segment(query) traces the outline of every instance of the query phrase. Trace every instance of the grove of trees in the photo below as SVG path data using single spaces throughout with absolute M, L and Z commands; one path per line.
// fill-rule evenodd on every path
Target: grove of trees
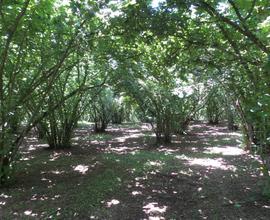
M 153 6 L 152 1 L 140 0 L 107 1 L 81 0 L 60 1 L 54 0 L 0 0 L 0 181 L 1 185 L 8 183 L 15 165 L 19 166 L 20 147 L 24 139 L 32 129 L 37 131 L 39 138 L 47 142 L 50 148 L 55 149 L 72 147 L 72 136 L 80 119 L 88 120 L 94 123 L 95 132 L 104 132 L 108 124 L 134 120 L 150 123 L 156 136 L 157 143 L 171 143 L 173 135 L 183 135 L 191 121 L 197 119 L 207 120 L 211 124 L 217 124 L 225 120 L 229 129 L 234 130 L 239 126 L 243 134 L 243 145 L 245 149 L 260 156 L 263 163 L 263 172 L 266 180 L 263 191 L 266 195 L 270 195 L 270 58 L 270 0 L 159 0 L 159 7 Z

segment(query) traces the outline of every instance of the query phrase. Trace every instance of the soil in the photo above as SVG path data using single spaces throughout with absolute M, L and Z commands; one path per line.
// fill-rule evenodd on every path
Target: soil
M 105 135 L 95 139 L 90 127 L 82 127 L 76 131 L 74 138 L 74 146 L 68 150 L 44 151 L 45 145 L 38 141 L 33 133 L 27 138 L 21 150 L 23 156 L 19 164 L 19 168 L 15 174 L 15 178 L 7 188 L 0 189 L 0 219 L 113 219 L 117 220 L 130 219 L 238 219 L 270 219 L 270 200 L 262 196 L 262 189 L 263 179 L 258 158 L 242 150 L 241 145 L 241 136 L 239 132 L 228 131 L 224 125 L 211 126 L 201 122 L 192 123 L 186 135 L 172 137 L 174 141 L 170 144 L 157 145 L 150 127 L 146 124 L 133 125 L 129 124 L 110 126 Z M 121 184 L 107 191 L 107 185 L 114 185 L 113 181 L 104 174 L 104 178 L 100 174 L 112 172 L 112 178 L 116 177 L 121 179 Z M 111 156 L 110 161 L 103 160 L 106 155 Z M 78 200 L 78 193 L 81 193 L 82 200 Z M 93 194 L 86 197 L 88 190 Z M 100 178 L 96 186 L 94 180 Z M 93 199 L 96 194 L 98 199 Z

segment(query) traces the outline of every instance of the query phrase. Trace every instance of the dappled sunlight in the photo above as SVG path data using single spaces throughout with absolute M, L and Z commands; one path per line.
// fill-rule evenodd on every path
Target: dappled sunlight
M 36 150 L 37 146 L 38 145 L 29 145 L 28 150 L 29 151 L 31 151 Z
M 232 137 L 237 137 L 241 138 L 243 135 L 239 132 L 229 132 L 226 134 Z
M 106 133 L 98 135 L 88 131 L 79 133 L 80 137 L 72 140 L 84 141 L 71 149 L 44 151 L 39 156 L 40 150 L 33 151 L 36 145 L 29 145 L 30 150 L 25 146 L 25 153 L 21 158 L 25 167 L 22 167 L 22 177 L 34 173 L 33 178 L 29 184 L 24 180 L 27 185 L 10 196 L 9 193 L 0 194 L 0 217 L 2 211 L 10 213 L 11 217 L 18 219 L 53 218 L 69 219 L 68 217 L 76 219 L 119 219 L 123 218 L 122 213 L 127 213 L 127 219 L 146 219 L 159 220 L 179 218 L 187 219 L 194 218 L 206 219 L 210 218 L 209 210 L 205 206 L 211 205 L 219 199 L 227 206 L 235 207 L 241 200 L 230 195 L 225 194 L 229 191 L 235 193 L 234 189 L 225 189 L 225 193 L 219 188 L 230 186 L 232 180 L 240 193 L 250 194 L 253 190 L 252 184 L 256 183 L 260 175 L 260 171 L 244 163 L 253 157 L 248 155 L 239 146 L 237 133 L 233 136 L 227 131 L 221 127 L 199 126 L 185 135 L 174 136 L 171 144 L 154 145 L 154 133 L 139 128 L 124 128 L 120 126 L 110 127 Z M 9 206 L 15 201 L 22 198 L 27 202 L 27 206 L 22 206 L 17 210 Z M 258 207 L 265 212 L 270 210 L 269 203 L 258 203 Z M 74 208 L 74 203 L 79 204 L 70 214 L 66 211 Z M 238 185 L 242 180 L 248 180 L 244 185 Z M 42 168 L 31 170 L 37 164 Z M 67 208 L 57 209 L 61 204 Z M 231 196 L 229 200 L 222 199 L 226 196 Z M 69 193 L 64 192 L 69 188 Z
M 179 152 L 179 149 L 175 148 L 177 149 L 173 149 L 162 147 L 160 148 L 158 148 L 157 151 L 160 152 L 164 152 L 165 155 L 169 155 Z
M 64 152 L 52 152 L 54 153 L 49 156 L 50 157 L 49 161 L 54 161 L 58 159 L 62 156 L 68 157 L 66 156 L 70 156 L 73 154 L 70 152 L 66 152 L 62 151 Z
M 123 136 L 114 138 L 113 140 L 121 143 L 125 142 L 127 139 L 136 138 L 142 137 L 145 136 L 144 133 L 133 133 L 135 134 L 130 134 Z
M 167 194 L 167 191 L 166 190 L 162 190 L 152 189 L 153 194 L 154 193 L 163 194 Z
M 35 149 L 40 148 L 46 148 L 50 146 L 47 144 L 35 144 L 37 145 L 33 145 L 33 146 Z
M 29 137 L 25 139 L 30 142 L 35 142 L 39 140 L 35 137 Z
M 198 209 L 198 211 L 202 219 L 208 219 L 208 217 L 203 213 L 202 209 Z
M 28 210 L 24 211 L 24 214 L 27 216 L 36 217 L 39 215 L 37 213 L 33 213 L 33 211 L 31 210 Z
M 7 200 L 13 197 L 6 194 L 2 193 L 0 195 L 0 206 L 5 206 L 7 204 Z M 0 215 L 1 217 L 1 212 Z
M 150 215 L 154 217 L 156 216 L 157 217 L 161 217 L 158 215 L 161 215 L 165 213 L 168 207 L 166 206 L 159 205 L 158 202 L 151 202 L 143 206 L 143 210 L 145 214 Z
M 36 157 L 32 156 L 23 156 L 19 159 L 22 161 L 28 161 Z
M 50 154 L 50 158 L 49 161 L 54 161 L 58 159 L 61 155 L 62 154 L 54 152 L 51 156 Z
M 52 183 L 52 180 L 48 179 L 44 177 L 40 179 L 42 180 L 40 181 L 45 181 L 49 183 Z
M 120 125 L 115 125 L 113 124 L 109 125 L 107 130 L 110 131 L 118 131 L 131 132 L 129 133 L 136 132 L 141 132 L 143 130 L 147 131 L 148 129 L 148 131 L 152 129 L 150 124 L 146 123 L 142 123 L 136 124 L 133 123 L 129 124 L 124 123 Z
M 206 151 L 205 149 L 204 153 L 217 154 L 227 155 L 236 156 L 246 154 L 246 152 L 242 149 L 238 147 L 226 146 L 222 146 L 224 147 L 210 147 L 206 148 Z
M 148 161 L 144 164 L 147 166 L 149 166 L 160 167 L 164 165 L 164 163 L 160 161 Z
M 2 193 L 0 195 L 0 198 L 5 198 L 3 199 L 11 198 L 13 197 L 6 194 Z
M 53 170 L 55 171 L 51 171 L 52 174 L 56 174 L 56 175 L 65 173 L 65 171 Z
M 194 171 L 192 169 L 188 168 L 187 170 L 182 170 L 178 172 L 179 174 L 187 176 L 190 176 L 194 175 Z M 172 176 L 174 173 L 171 173 Z
M 131 152 L 129 153 L 134 154 L 140 150 L 140 147 L 129 147 L 125 146 L 119 147 L 111 147 L 111 145 L 109 145 L 109 146 L 106 150 L 106 152 L 113 152 L 119 154 L 125 154 Z
M 165 218 L 164 217 L 156 216 L 149 216 L 148 220 L 165 220 Z
M 22 154 L 28 154 L 38 149 L 50 147 L 49 146 L 48 144 L 39 143 L 38 141 L 39 140 L 35 138 L 31 138 L 36 141 L 31 141 L 29 145 L 29 142 L 30 141 L 26 141 L 27 144 L 21 147 L 22 151 L 21 150 Z
M 135 187 L 141 188 L 144 189 L 146 188 L 143 184 L 137 181 L 135 183 Z
M 104 141 L 98 140 L 94 140 L 90 142 L 93 144 L 104 144 L 106 142 Z
M 51 173 L 52 174 L 56 174 L 57 175 L 66 173 L 66 171 L 62 170 L 57 170 L 59 169 L 55 170 L 48 171 L 44 172 L 46 171 L 42 171 L 39 173 L 44 174 Z
M 132 191 L 132 193 L 130 193 L 134 196 L 138 195 L 142 195 L 142 192 L 140 191 Z
M 185 155 L 186 154 L 182 154 L 180 155 L 176 155 L 175 158 L 181 160 L 191 160 L 192 158 Z
M 106 204 L 108 208 L 113 207 L 111 206 L 117 205 L 121 202 L 120 201 L 115 199 L 111 199 L 113 200 L 107 202 Z
M 142 133 L 142 129 L 127 129 L 129 128 L 125 129 L 125 133 L 129 133 L 127 134 L 134 133 L 135 135 L 138 134 L 142 134 L 141 131 Z
M 43 201 L 50 200 L 54 201 L 60 198 L 62 196 L 58 194 L 57 194 L 52 197 L 50 197 L 46 195 L 39 195 L 36 194 L 32 195 L 32 196 L 30 200 L 33 201 Z
M 73 170 L 78 172 L 82 174 L 87 174 L 85 173 L 89 170 L 89 166 L 85 165 L 79 165 L 75 166 L 72 166 Z
M 236 166 L 229 164 L 222 158 L 210 158 L 204 156 L 205 153 L 205 155 L 209 154 L 209 157 L 211 156 L 211 154 L 215 155 L 219 155 L 223 153 L 225 153 L 222 155 L 242 155 L 241 150 L 242 149 L 236 148 L 235 147 L 235 152 L 233 152 L 229 151 L 231 150 L 230 148 L 226 150 L 225 148 L 223 152 L 222 150 L 224 149 L 219 147 L 214 148 L 210 147 L 212 148 L 207 148 L 207 150 L 203 152 L 204 154 L 201 155 L 198 155 L 202 158 L 191 157 L 193 156 L 188 156 L 184 154 L 180 155 L 176 155 L 175 158 L 177 159 L 186 161 L 189 165 L 198 165 L 203 166 L 209 169 L 214 169 L 229 170 L 234 172 L 237 170 Z M 210 150 L 215 149 L 212 151 Z M 240 152 L 238 151 L 239 149 L 240 151 Z
M 197 165 L 204 166 L 210 169 L 216 169 L 227 170 L 236 171 L 236 167 L 235 166 L 226 164 L 224 160 L 221 158 L 214 159 L 206 158 L 195 158 L 193 159 L 189 159 L 188 162 L 191 165 Z
M 270 209 L 270 206 L 269 205 L 265 205 L 263 206 L 262 207 L 262 208 L 269 209 Z
M 149 179 L 148 178 L 147 176 L 142 176 L 144 177 L 135 177 L 136 182 L 137 181 Z
M 214 131 L 210 130 L 210 131 L 199 132 L 195 134 L 199 137 L 206 138 L 203 140 L 208 141 L 213 140 L 217 142 L 224 141 L 233 141 L 238 143 L 240 142 L 239 139 L 240 139 L 242 135 L 239 133 L 235 133 L 237 132 L 230 133 L 226 131 L 222 132 L 223 131 Z M 231 138 L 233 137 L 234 139 Z
M 226 131 L 219 131 L 218 129 L 214 130 L 216 129 L 210 129 L 212 130 L 208 130 L 201 132 L 197 132 L 196 135 L 201 136 L 211 135 L 212 136 L 227 136 L 228 134 L 228 132 Z

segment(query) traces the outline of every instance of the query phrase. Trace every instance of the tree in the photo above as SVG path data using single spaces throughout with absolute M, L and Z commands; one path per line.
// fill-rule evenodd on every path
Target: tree
M 18 149 L 24 137 L 48 112 L 43 112 L 40 114 L 42 106 L 47 94 L 51 92 L 55 82 L 61 74 L 63 70 L 75 64 L 65 62 L 76 52 L 81 37 L 88 32 L 82 31 L 87 21 L 92 19 L 93 15 L 80 10 L 75 6 L 71 4 L 71 8 L 78 11 L 77 15 L 67 13 L 68 6 L 60 6 L 55 10 L 57 6 L 53 0 L 36 2 L 29 0 L 20 0 L 15 2 L 1 1 L 0 6 L 1 13 L 0 22 L 2 25 L 0 30 L 1 40 L 0 46 L 1 50 L 0 73 L 0 106 L 1 110 L 0 119 L 1 128 L 0 135 L 0 184 L 4 183 L 9 178 L 16 159 L 18 155 Z M 36 107 L 24 125 L 22 127 L 22 122 L 26 117 L 26 110 L 33 98 L 37 101 Z M 73 94 L 71 93 L 61 100 L 62 103 Z M 59 102 L 55 107 L 56 108 L 60 106 Z

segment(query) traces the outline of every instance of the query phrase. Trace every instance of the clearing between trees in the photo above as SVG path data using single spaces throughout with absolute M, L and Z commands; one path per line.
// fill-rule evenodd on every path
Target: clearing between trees
M 186 135 L 174 136 L 171 144 L 162 145 L 157 147 L 155 143 L 155 137 L 148 124 L 136 124 L 110 125 L 106 133 L 94 134 L 90 125 L 82 125 L 76 131 L 73 141 L 75 146 L 69 149 L 61 150 L 45 150 L 46 145 L 37 141 L 34 133 L 27 138 L 21 149 L 23 155 L 13 180 L 9 187 L 1 190 L 0 201 L 0 219 L 7 219 L 269 219 L 270 213 L 270 202 L 262 197 L 260 183 L 263 179 L 260 175 L 260 163 L 250 155 L 241 149 L 241 133 L 228 131 L 225 126 L 211 126 L 202 122 L 193 122 Z

